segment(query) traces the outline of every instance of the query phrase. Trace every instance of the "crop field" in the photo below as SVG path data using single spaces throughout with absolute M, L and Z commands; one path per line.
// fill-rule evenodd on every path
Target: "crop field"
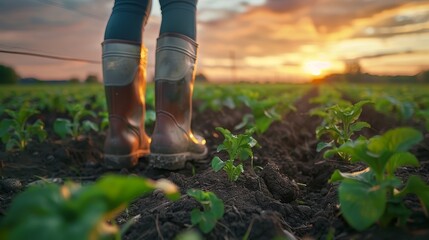
M 103 86 L 86 84 L 68 85 L 1 86 L 0 92 L 0 239 L 32 239 L 32 233 L 45 231 L 49 239 L 327 239 L 429 239 L 429 86 L 392 84 L 378 85 L 363 84 L 351 85 L 234 84 L 219 84 L 197 83 L 194 92 L 192 129 L 206 138 L 209 154 L 205 162 L 187 164 L 185 170 L 167 171 L 152 168 L 144 156 L 135 168 L 112 171 L 103 167 L 103 144 L 109 124 Z M 155 118 L 153 85 L 149 85 L 146 94 L 146 132 L 150 135 L 154 126 Z

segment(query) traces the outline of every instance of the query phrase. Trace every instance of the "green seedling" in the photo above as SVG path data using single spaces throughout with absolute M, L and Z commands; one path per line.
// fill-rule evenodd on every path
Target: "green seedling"
M 72 117 L 72 122 L 68 119 L 60 118 L 56 119 L 54 123 L 54 132 L 59 135 L 63 139 L 68 136 L 72 136 L 75 140 L 81 135 L 86 132 L 92 131 L 98 131 L 98 126 L 93 122 L 89 120 L 81 120 L 85 117 L 94 117 L 97 115 L 93 112 L 85 109 L 83 105 L 79 104 L 75 104 L 67 108 L 68 112 Z
M 404 225 L 411 212 L 404 204 L 403 200 L 406 195 L 411 194 L 415 194 L 419 199 L 426 215 L 428 215 L 429 203 L 429 186 L 421 179 L 417 176 L 410 176 L 405 186 L 399 177 L 395 177 L 395 171 L 399 168 L 405 166 L 418 167 L 419 163 L 415 156 L 408 151 L 411 147 L 420 142 L 423 138 L 422 134 L 418 131 L 411 128 L 399 128 L 388 131 L 380 136 L 375 136 L 368 140 L 362 138 L 344 143 L 339 148 L 327 151 L 328 156 L 340 152 L 347 153 L 351 158 L 351 162 L 362 162 L 369 166 L 365 170 L 351 173 L 343 173 L 337 170 L 331 176 L 330 182 L 340 182 L 339 189 L 339 199 L 341 212 L 348 223 L 354 228 L 358 230 L 364 230 L 377 222 L 382 226 L 386 226 L 394 221 L 399 225 Z
M 235 100 L 234 99 L 235 94 L 234 93 L 232 89 L 226 88 L 214 88 L 209 91 L 196 91 L 195 94 L 195 99 L 201 100 L 201 102 L 198 107 L 198 111 L 201 112 L 206 111 L 204 110 L 209 109 L 213 111 L 219 111 L 224 107 L 226 107 L 230 109 L 235 109 L 237 105 Z
M 416 106 L 411 100 L 401 99 L 400 98 L 388 95 L 382 95 L 375 99 L 375 104 L 374 106 L 377 111 L 385 114 L 392 115 L 392 113 L 398 119 L 402 121 L 408 120 L 412 118 L 414 115 L 416 111 Z
M 16 197 L 0 223 L 0 239 L 20 239 L 51 240 L 62 239 L 66 240 L 85 239 L 95 240 L 100 239 L 120 239 L 120 229 L 114 220 L 132 201 L 141 196 L 147 195 L 156 189 L 162 190 L 168 199 L 177 200 L 180 196 L 178 188 L 166 179 L 155 181 L 135 176 L 129 176 L 107 175 L 92 185 L 81 186 L 75 183 L 68 183 L 62 186 L 50 183 L 30 187 Z
M 147 109 L 145 114 L 145 118 L 144 120 L 146 125 L 150 125 L 155 123 L 156 119 L 156 111 L 152 109 Z
M 241 100 L 251 109 L 251 114 L 244 114 L 242 122 L 235 126 L 235 130 L 241 129 L 245 127 L 250 128 L 254 128 L 257 134 L 262 134 L 267 131 L 271 124 L 276 121 L 280 121 L 282 119 L 282 115 L 277 112 L 278 111 L 277 107 L 278 107 L 279 100 L 274 98 L 269 98 L 262 100 L 258 100 L 250 98 L 246 96 L 242 96 Z
M 99 129 L 101 131 L 102 131 L 106 130 L 109 125 L 109 119 L 108 117 L 109 115 L 107 111 L 102 111 L 101 113 L 100 111 L 98 115 L 101 119 Z
M 326 114 L 322 115 L 318 115 L 324 118 L 324 120 L 321 125 L 316 130 L 316 135 L 318 139 L 327 134 L 330 139 L 330 142 L 319 142 L 317 146 L 318 153 L 324 149 L 329 148 L 334 149 L 343 144 L 347 142 L 351 141 L 355 133 L 361 130 L 370 126 L 367 122 L 361 121 L 357 121 L 359 118 L 362 111 L 362 107 L 366 104 L 371 103 L 368 101 L 361 101 L 353 105 L 352 104 L 340 105 L 335 105 L 326 109 Z M 350 160 L 350 156 L 342 152 L 338 151 L 338 155 L 345 160 Z
M 99 112 L 98 116 L 102 119 L 101 120 L 99 128 L 100 131 L 103 131 L 107 129 L 109 125 L 109 115 L 107 111 L 101 111 L 103 112 Z M 145 117 L 145 124 L 147 125 L 154 124 L 156 119 L 156 112 L 153 110 L 146 110 Z M 88 130 L 96 130 L 92 128 L 91 128 Z
M 10 118 L 3 119 L 0 123 L 0 136 L 1 140 L 6 146 L 6 151 L 10 151 L 17 148 L 20 150 L 24 150 L 26 147 L 29 141 L 36 137 L 41 142 L 46 139 L 47 135 L 46 131 L 44 129 L 44 123 L 39 119 L 32 124 L 28 123 L 28 119 L 32 116 L 38 113 L 38 111 L 34 109 L 30 108 L 25 104 L 16 112 L 8 109 L 3 110 Z
M 224 151 L 228 152 L 229 160 L 224 161 L 216 155 L 212 160 L 211 165 L 214 171 L 217 172 L 223 169 L 227 173 L 229 182 L 236 181 L 241 174 L 244 170 L 242 161 L 251 158 L 251 167 L 253 171 L 253 153 L 252 148 L 256 146 L 257 142 L 252 136 L 255 130 L 253 129 L 247 129 L 245 133 L 236 135 L 232 134 L 229 130 L 219 127 L 215 128 L 224 135 L 224 139 L 223 143 L 218 146 L 217 152 Z M 235 162 L 238 162 L 237 166 Z
M 217 221 L 223 217 L 224 211 L 224 205 L 223 201 L 216 196 L 213 192 L 199 190 L 197 189 L 191 189 L 187 191 L 188 195 L 192 197 L 200 203 L 203 207 L 203 211 L 197 208 L 193 209 L 191 213 L 191 223 L 194 225 L 198 225 L 199 229 L 204 233 L 209 233 L 216 225 Z

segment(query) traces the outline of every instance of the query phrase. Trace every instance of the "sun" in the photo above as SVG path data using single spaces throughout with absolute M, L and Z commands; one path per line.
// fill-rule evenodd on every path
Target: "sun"
M 314 76 L 320 76 L 332 67 L 332 63 L 327 61 L 326 61 L 310 60 L 312 61 L 307 61 L 303 63 L 302 67 L 305 73 L 307 73 Z

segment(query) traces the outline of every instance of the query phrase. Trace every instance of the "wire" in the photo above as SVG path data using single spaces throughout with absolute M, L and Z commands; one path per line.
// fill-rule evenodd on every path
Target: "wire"
M 100 64 L 101 62 L 102 61 L 98 61 L 85 59 L 74 58 L 57 56 L 44 54 L 28 52 L 20 51 L 15 51 L 0 49 L 0 53 L 13 54 L 22 55 L 26 55 L 30 56 L 46 58 L 59 60 L 68 61 L 81 62 L 93 64 Z

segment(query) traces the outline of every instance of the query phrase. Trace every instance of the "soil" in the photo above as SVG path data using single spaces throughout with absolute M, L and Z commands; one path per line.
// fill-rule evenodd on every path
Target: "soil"
M 203 235 L 205 239 L 240 239 L 250 230 L 249 239 L 273 239 L 277 237 L 303 239 L 327 239 L 330 234 L 335 235 L 334 239 L 429 239 L 429 222 L 423 215 L 417 199 L 411 197 L 406 200 L 406 204 L 415 210 L 405 228 L 382 228 L 376 225 L 363 232 L 357 232 L 347 225 L 339 212 L 336 186 L 327 182 L 333 170 L 354 171 L 365 168 L 361 165 L 349 164 L 339 159 L 325 159 L 315 150 L 317 143 L 315 131 L 321 120 L 308 115 L 308 111 L 314 107 L 308 100 L 318 94 L 316 87 L 296 102 L 297 111 L 288 113 L 281 122 L 275 122 L 263 135 L 255 137 L 262 147 L 255 150 L 255 164 L 263 169 L 252 173 L 248 170 L 234 183 L 229 182 L 224 172 L 214 173 L 207 163 L 188 164 L 185 169 L 172 172 L 153 169 L 148 166 L 147 160 L 143 157 L 136 168 L 129 170 L 124 169 L 115 171 L 122 174 L 134 174 L 154 179 L 167 178 L 179 186 L 182 193 L 181 200 L 174 202 L 167 201 L 162 194 L 156 191 L 149 196 L 138 199 L 128 207 L 128 211 L 117 218 L 118 224 L 122 224 L 140 213 L 141 217 L 126 233 L 123 239 L 173 239 L 179 233 L 191 227 L 190 213 L 193 208 L 199 207 L 198 203 L 185 194 L 187 189 L 195 188 L 214 192 L 225 204 L 225 214 L 212 232 Z M 106 135 L 94 133 L 81 139 L 62 141 L 51 136 L 54 140 L 43 143 L 31 142 L 25 152 L 3 153 L 4 146 L 0 145 L 0 218 L 4 215 L 14 196 L 24 189 L 26 185 L 41 178 L 55 178 L 59 181 L 68 179 L 81 182 L 92 182 L 108 171 L 102 167 L 102 145 Z M 360 118 L 373 126 L 362 133 L 368 137 L 398 126 L 410 125 L 419 129 L 426 133 L 423 142 L 412 150 L 422 165 L 418 168 L 404 168 L 399 171 L 400 177 L 405 178 L 411 174 L 417 174 L 429 183 L 429 136 L 418 123 L 411 122 L 401 123 L 390 117 L 376 112 L 370 106 L 366 106 Z M 241 122 L 241 116 L 250 110 L 245 108 L 232 110 L 225 107 L 220 111 L 206 110 L 200 113 L 196 101 L 193 122 L 193 130 L 205 137 L 209 148 L 208 160 L 217 155 L 216 148 L 223 140 L 220 133 L 214 129 L 219 126 L 230 129 Z M 55 114 L 41 114 L 48 125 L 56 118 Z M 248 163 L 244 169 L 251 168 Z

